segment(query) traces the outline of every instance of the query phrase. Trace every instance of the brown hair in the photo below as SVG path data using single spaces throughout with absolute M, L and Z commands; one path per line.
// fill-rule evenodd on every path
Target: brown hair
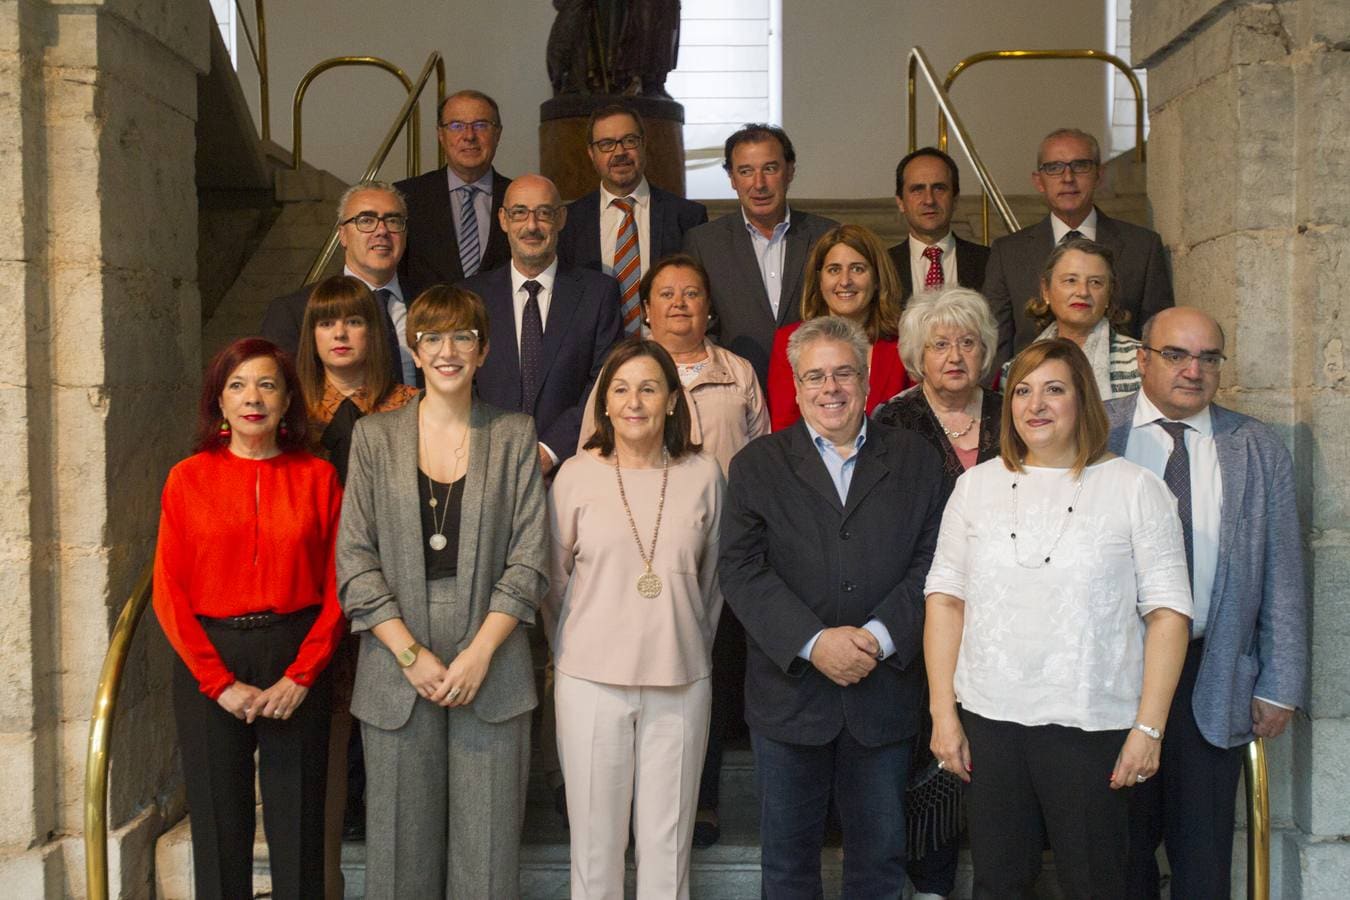
M 1108 301 L 1104 316 L 1114 329 L 1119 330 L 1131 320 L 1131 312 L 1115 304 L 1118 288 L 1118 281 L 1115 271 L 1113 251 L 1105 245 L 1084 237 L 1065 239 L 1053 248 L 1043 267 L 1039 283 L 1044 292 L 1051 287 L 1054 270 L 1059 261 L 1070 251 L 1077 251 L 1101 258 L 1106 264 L 1108 271 Z M 1055 320 L 1050 305 L 1042 294 L 1028 300 L 1025 308 L 1027 313 L 1042 330 Z
M 602 106 L 592 111 L 589 117 L 587 125 L 587 140 L 588 146 L 594 139 L 594 128 L 597 123 L 605 119 L 622 115 L 632 118 L 637 127 L 637 132 L 640 137 L 645 135 L 645 124 L 643 119 L 636 109 L 625 103 L 611 103 Z
M 326 372 L 317 350 L 315 328 L 320 321 L 360 316 L 366 321 L 366 350 L 362 370 L 362 382 L 373 408 L 379 404 L 394 385 L 390 345 L 386 329 L 386 317 L 380 313 L 375 296 L 363 282 L 353 276 L 340 275 L 327 278 L 313 288 L 306 304 L 300 332 L 296 361 L 297 387 L 310 416 L 318 419 L 324 391 Z
M 807 263 L 800 305 L 800 319 L 806 321 L 821 316 L 832 315 L 820 291 L 820 274 L 828 254 L 836 245 L 844 244 L 862 256 L 874 272 L 875 292 L 868 309 L 868 315 L 863 327 L 871 344 L 881 339 L 897 339 L 900 310 L 900 285 L 893 263 L 875 233 L 863 226 L 848 224 L 838 226 L 826 232 L 814 245 Z
M 663 441 L 671 459 L 677 459 L 687 453 L 699 452 L 701 445 L 691 441 L 692 418 L 675 363 L 669 354 L 659 343 L 633 335 L 617 343 L 609 353 L 598 380 L 594 396 L 594 412 L 595 430 L 583 445 L 583 449 L 599 449 L 603 456 L 609 456 L 615 452 L 615 441 L 613 425 L 606 412 L 606 397 L 617 370 L 632 359 L 645 356 L 654 359 L 662 370 L 668 391 L 675 397 L 675 410 L 665 419 Z
M 1109 423 L 1090 363 L 1078 345 L 1064 337 L 1035 341 L 1013 358 L 1004 385 L 1000 433 L 1000 455 L 1006 468 L 1011 471 L 1022 472 L 1028 447 L 1014 426 L 1012 408 L 1016 389 L 1030 374 L 1048 361 L 1062 360 L 1069 368 L 1077 402 L 1074 436 L 1076 454 L 1071 468 L 1076 477 L 1085 467 L 1099 460 L 1106 451 L 1109 434 Z
M 278 448 L 284 452 L 305 447 L 307 420 L 304 404 L 296 402 L 297 378 L 290 356 L 270 341 L 257 337 L 239 338 L 217 353 L 208 364 L 204 374 L 199 402 L 194 452 L 210 450 L 229 445 L 229 432 L 222 434 L 220 430 L 223 414 L 219 400 L 230 374 L 245 363 L 255 358 L 266 357 L 274 361 L 290 399 L 289 407 L 283 415 L 276 439 Z
M 663 257 L 651 266 L 641 279 L 639 285 L 639 297 L 645 323 L 649 313 L 649 299 L 655 278 L 664 270 L 674 268 L 688 269 L 696 273 L 702 282 L 710 318 L 712 316 L 712 304 L 709 292 L 709 277 L 705 268 L 696 258 L 689 254 L 681 252 L 676 252 Z
M 487 347 L 490 339 L 488 314 L 481 298 L 473 292 L 461 287 L 440 284 L 423 291 L 410 306 L 405 327 L 405 340 L 410 349 L 416 351 L 418 332 L 441 332 L 462 329 L 477 330 L 480 350 Z

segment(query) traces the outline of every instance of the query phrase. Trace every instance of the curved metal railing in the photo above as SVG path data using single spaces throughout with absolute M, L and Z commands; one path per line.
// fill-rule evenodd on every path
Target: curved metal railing
M 1270 900 L 1270 830 L 1268 770 L 1265 744 L 1263 739 L 1257 738 L 1248 745 L 1244 762 L 1245 768 L 1244 779 L 1248 804 L 1247 839 L 1248 854 L 1247 867 L 1248 900 Z
M 418 100 L 433 70 L 438 74 L 438 104 L 444 100 L 444 62 L 439 52 L 433 51 L 429 56 L 425 65 L 416 82 L 409 85 L 408 95 L 385 137 L 377 149 L 360 180 L 364 181 L 373 179 L 382 166 L 399 132 L 407 121 L 410 127 L 416 124 L 415 114 Z M 338 244 L 338 233 L 335 226 L 328 240 L 305 276 L 304 285 L 315 281 L 327 266 Z M 297 137 L 295 160 L 299 161 Z M 415 173 L 410 169 L 410 176 Z M 414 128 L 410 133 L 416 133 Z
M 326 59 L 312 66 L 301 79 L 296 88 L 292 105 L 292 123 L 293 129 L 292 148 L 293 168 L 298 171 L 302 165 L 302 106 L 305 95 L 311 83 L 323 72 L 336 68 L 350 66 L 369 66 L 384 70 L 395 76 L 411 96 L 414 85 L 402 68 L 383 58 L 371 56 L 340 56 Z M 420 167 L 420 129 L 417 117 L 407 118 L 407 174 L 409 178 L 417 174 Z
M 109 895 L 107 849 L 107 788 L 110 759 L 111 730 L 124 668 L 135 631 L 152 596 L 153 561 L 143 569 L 129 598 L 121 612 L 112 633 L 97 686 L 90 724 L 85 771 L 84 818 L 84 839 L 86 862 L 86 897 L 90 900 L 107 900 Z
M 240 0 L 234 0 L 234 5 L 239 17 L 239 25 L 245 36 L 259 76 L 260 135 L 263 140 L 270 140 L 270 97 L 264 4 L 264 0 L 255 0 L 255 19 L 258 36 L 256 42 L 249 28 Z

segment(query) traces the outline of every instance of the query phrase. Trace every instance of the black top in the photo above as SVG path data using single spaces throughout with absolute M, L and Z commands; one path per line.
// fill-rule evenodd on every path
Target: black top
M 965 470 L 937 418 L 924 396 L 921 384 L 908 389 L 873 411 L 872 420 L 886 426 L 913 431 L 928 440 L 943 456 L 945 487 L 948 493 Z M 980 413 L 977 464 L 999 456 L 1002 398 L 1000 393 L 984 389 Z
M 460 478 L 451 484 L 429 480 L 427 475 L 419 470 L 418 477 L 418 487 L 427 581 L 456 576 L 461 510 L 465 477 Z M 439 531 L 446 539 L 446 545 L 440 550 L 434 549 L 429 542 L 433 536 L 438 533 L 437 524 L 441 525 Z M 438 505 L 433 508 L 428 501 L 434 496 Z

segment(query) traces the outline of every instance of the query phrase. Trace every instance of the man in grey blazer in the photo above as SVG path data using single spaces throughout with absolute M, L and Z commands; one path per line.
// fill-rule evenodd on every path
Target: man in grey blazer
M 723 164 L 740 201 L 739 215 L 731 214 L 693 229 L 685 237 L 685 251 L 699 260 L 709 274 L 709 288 L 715 321 L 711 329 L 723 347 L 751 362 L 763 388 L 767 386 L 768 365 L 776 328 L 798 321 L 804 268 L 811 246 L 838 222 L 789 208 L 787 194 L 795 173 L 795 149 L 783 129 L 768 124 L 749 124 L 726 139 Z
M 1212 403 L 1223 358 L 1224 336 L 1216 321 L 1199 309 L 1180 307 L 1161 312 L 1145 325 L 1138 361 L 1142 379 L 1141 392 L 1109 402 L 1110 449 L 1162 476 L 1177 497 L 1196 602 L 1192 638 L 1167 722 L 1158 776 L 1135 788 L 1131 799 L 1130 898 L 1158 898 L 1160 884 L 1155 852 L 1160 842 L 1167 848 L 1173 898 L 1229 898 L 1236 786 L 1246 744 L 1256 737 L 1274 738 L 1284 731 L 1296 708 L 1306 704 L 1308 692 L 1307 615 L 1303 558 L 1291 456 L 1269 425 Z
M 1027 301 L 1039 295 L 1040 274 L 1051 250 L 1068 236 L 1083 236 L 1108 246 L 1114 254 L 1117 289 L 1113 291 L 1112 302 L 1132 314 L 1126 329 L 1137 338 L 1141 324 L 1174 302 L 1169 269 L 1160 236 L 1152 230 L 1108 217 L 1093 205 L 1093 196 L 1102 176 L 1099 144 L 1091 134 L 1077 129 L 1058 129 L 1042 140 L 1032 181 L 1045 200 L 1050 212 L 1042 221 L 992 242 L 982 290 L 999 324 L 999 350 L 994 369 L 1035 339 L 1040 330 L 1025 309 Z

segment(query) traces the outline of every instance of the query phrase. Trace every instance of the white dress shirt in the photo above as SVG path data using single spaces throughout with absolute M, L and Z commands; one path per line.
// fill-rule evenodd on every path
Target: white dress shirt
M 528 292 L 524 287 L 525 282 L 529 280 L 537 281 L 541 286 L 537 299 L 540 311 L 541 323 L 541 332 L 546 331 L 552 291 L 558 268 L 558 261 L 556 257 L 546 269 L 532 278 L 521 273 L 516 267 L 513 259 L 510 265 L 510 273 L 512 288 L 512 298 L 515 332 L 518 355 L 520 350 L 520 340 L 524 308 L 529 296 Z M 540 441 L 539 446 L 543 447 L 552 459 L 556 467 L 559 458 L 552 448 Z
M 1195 611 L 1192 638 L 1198 638 L 1204 635 L 1219 555 L 1219 540 L 1223 493 L 1217 450 L 1213 437 L 1211 409 L 1207 405 L 1200 413 L 1180 421 L 1190 426 L 1184 436 L 1190 463 L 1193 569 L 1192 587 Z M 1157 422 L 1166 418 L 1141 390 L 1137 395 L 1136 409 L 1124 456 L 1162 478 L 1173 447 L 1173 439 Z
M 1050 214 L 1054 244 L 1058 245 L 1070 230 L 1077 230 L 1084 238 L 1096 241 L 1097 236 L 1098 213 L 1094 206 L 1085 220 L 1074 229 L 1069 226 L 1054 213 Z
M 480 249 L 480 260 L 486 252 L 491 227 L 496 227 L 491 220 L 491 213 L 493 197 L 493 171 L 490 167 L 488 172 L 472 184 L 478 189 L 474 196 L 474 206 Z M 454 224 L 457 243 L 455 252 L 458 256 L 458 243 L 462 212 L 461 201 L 461 194 L 455 192 L 467 184 L 447 165 L 447 178 L 451 201 L 451 218 Z
M 612 202 L 616 199 L 625 199 L 609 192 L 602 184 L 599 190 L 600 214 L 600 243 L 602 270 L 606 274 L 617 278 L 614 263 L 618 236 L 625 213 Z M 645 176 L 627 197 L 634 202 L 634 212 L 638 233 L 640 274 L 645 274 L 651 265 L 650 221 L 651 199 L 650 187 Z
M 917 294 L 925 290 L 925 283 L 931 262 L 922 254 L 930 245 L 924 243 L 911 233 L 908 237 L 908 244 L 910 256 L 913 291 Z M 953 234 L 949 231 L 944 237 L 932 245 L 942 250 L 940 261 L 944 279 L 944 287 L 957 286 L 956 243 Z
M 344 264 L 343 274 L 353 277 L 365 284 L 373 292 L 380 290 L 389 290 L 393 296 L 387 301 L 389 314 L 393 323 L 400 354 L 400 369 L 403 374 L 403 383 L 416 386 L 417 369 L 413 361 L 413 354 L 406 341 L 406 325 L 408 304 L 404 296 L 396 273 L 387 284 L 377 285 L 367 282 Z M 378 295 L 374 298 L 378 304 L 380 300 Z
M 743 221 L 752 241 L 752 246 L 758 262 L 762 279 L 775 319 L 778 317 L 781 299 L 786 246 L 786 234 L 790 226 L 790 208 L 786 209 L 783 221 L 776 225 L 771 236 L 766 238 L 749 220 L 742 206 Z

